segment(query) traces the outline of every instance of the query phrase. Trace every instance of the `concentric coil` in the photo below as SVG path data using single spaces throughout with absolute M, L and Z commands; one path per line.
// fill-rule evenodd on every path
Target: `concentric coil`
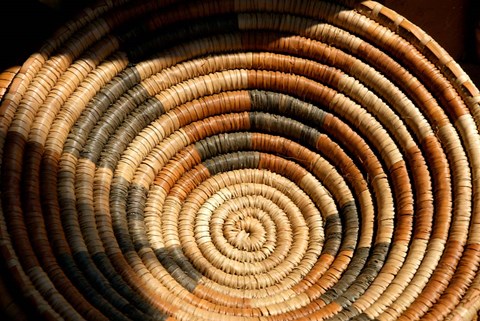
M 131 1 L 104 1 L 69 23 L 17 70 L 4 72 L 0 114 L 1 197 L 0 244 L 11 294 L 10 315 L 16 306 L 36 308 L 22 317 L 76 320 L 364 320 L 472 320 L 480 308 L 480 180 L 479 91 L 458 65 L 433 39 L 403 17 L 375 2 L 262 0 L 182 1 Z

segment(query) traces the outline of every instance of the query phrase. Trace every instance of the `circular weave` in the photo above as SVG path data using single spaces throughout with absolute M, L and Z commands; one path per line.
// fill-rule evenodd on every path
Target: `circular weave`
M 1 164 L 0 253 L 11 298 L 1 299 L 12 312 L 15 305 L 33 310 L 22 316 L 50 320 L 235 320 L 278 321 L 301 320 L 475 320 L 480 307 L 480 93 L 456 62 L 426 33 L 390 9 L 372 1 L 210 0 L 101 1 L 68 23 L 18 69 L 12 68 L 1 75 L 0 152 Z

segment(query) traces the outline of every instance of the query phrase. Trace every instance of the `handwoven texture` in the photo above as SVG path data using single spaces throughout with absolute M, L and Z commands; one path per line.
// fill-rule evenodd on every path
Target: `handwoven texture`
M 2 304 L 7 315 L 46 320 L 235 320 L 278 321 L 301 320 L 473 320 L 480 309 L 480 116 L 480 93 L 456 62 L 431 37 L 403 17 L 373 1 L 212 0 L 128 1 L 105 1 L 85 11 L 61 29 L 18 69 L 13 68 L 0 75 L 0 159 L 1 163 L 0 252 L 4 267 Z

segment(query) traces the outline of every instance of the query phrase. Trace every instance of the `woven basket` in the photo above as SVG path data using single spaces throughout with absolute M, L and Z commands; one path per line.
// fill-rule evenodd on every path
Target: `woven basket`
M 0 247 L 3 272 L 0 302 L 6 315 L 13 319 L 80 320 L 250 320 L 263 321 L 316 320 L 473 320 L 480 309 L 480 93 L 460 67 L 431 37 L 403 17 L 375 2 L 263 0 L 133 1 L 106 1 L 90 8 L 62 28 L 18 69 L 11 69 L 0 75 L 0 160 L 1 172 Z

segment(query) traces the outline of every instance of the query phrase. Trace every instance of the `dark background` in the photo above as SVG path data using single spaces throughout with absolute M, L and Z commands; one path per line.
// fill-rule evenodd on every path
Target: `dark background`
M 467 72 L 478 87 L 480 86 L 480 0 L 385 0 L 380 2 L 402 15 L 425 31 L 443 47 L 462 67 Z
M 20 65 L 48 39 L 57 28 L 73 17 L 84 7 L 95 2 L 94 0 L 2 0 L 0 6 L 0 72 L 9 67 Z
M 401 14 L 422 28 L 444 47 L 455 60 L 460 63 L 478 86 L 480 81 L 480 0 L 380 0 L 380 2 Z M 14 0 L 10 1 L 3 1 L 0 5 L 0 72 L 11 66 L 20 65 L 32 53 L 60 26 L 75 15 L 82 7 L 94 3 L 96 0 Z

